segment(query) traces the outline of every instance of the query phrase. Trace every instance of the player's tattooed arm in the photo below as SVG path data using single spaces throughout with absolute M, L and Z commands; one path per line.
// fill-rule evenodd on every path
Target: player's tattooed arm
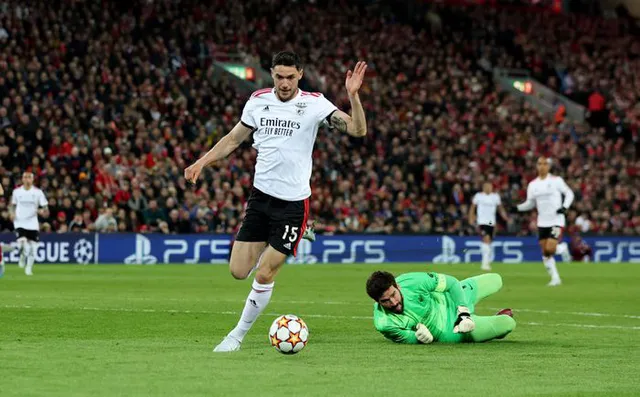
M 364 110 L 362 109 L 362 105 L 359 105 L 359 110 L 354 107 L 352 102 L 353 117 L 339 110 L 334 111 L 328 118 L 329 125 L 333 128 L 343 133 L 347 133 L 355 137 L 364 137 L 367 132 L 366 120 L 364 114 Z M 359 99 L 356 100 L 359 104 Z
M 334 111 L 330 116 L 329 123 L 331 126 L 339 131 L 344 132 L 356 137 L 364 137 L 367 133 L 367 127 L 365 113 L 358 93 L 363 81 L 367 67 L 366 62 L 358 62 L 353 70 L 348 70 L 345 81 L 345 87 L 347 91 L 351 107 L 351 116 L 339 110 Z
M 340 132 L 344 132 L 343 133 L 347 132 L 347 122 L 341 117 L 340 116 L 338 111 L 332 113 L 330 117 L 329 123 L 332 127 Z

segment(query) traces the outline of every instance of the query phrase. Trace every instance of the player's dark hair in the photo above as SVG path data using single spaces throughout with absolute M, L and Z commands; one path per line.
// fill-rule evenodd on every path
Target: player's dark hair
M 289 66 L 294 66 L 298 70 L 302 70 L 302 63 L 300 57 L 296 53 L 289 51 L 281 51 L 274 55 L 272 59 L 272 63 L 271 67 L 273 68 L 278 65 Z
M 395 278 L 391 273 L 384 271 L 377 271 L 372 273 L 368 280 L 366 285 L 367 293 L 372 299 L 378 302 L 384 293 L 386 291 L 392 286 L 397 286 Z

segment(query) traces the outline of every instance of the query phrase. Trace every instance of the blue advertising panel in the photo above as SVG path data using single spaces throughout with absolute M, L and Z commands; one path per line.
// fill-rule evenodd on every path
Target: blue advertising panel
M 158 264 L 167 263 L 191 264 L 198 263 L 205 264 L 228 263 L 233 235 L 194 234 L 184 235 L 138 234 L 69 234 L 42 234 L 36 253 L 36 261 L 40 263 Z M 445 263 L 478 263 L 481 259 L 481 242 L 478 237 L 430 236 L 343 235 L 339 236 L 319 236 L 315 242 L 301 241 L 296 256 L 288 259 L 289 264 L 340 263 L 379 263 L 402 262 Z M 593 250 L 592 262 L 640 262 L 640 237 L 583 237 Z M 491 244 L 495 262 L 516 263 L 541 260 L 537 237 L 500 237 Z M 3 255 L 8 263 L 16 263 L 19 255 L 18 249 Z M 0 242 L 15 244 L 15 235 L 3 232 L 0 236 Z
M 61 263 L 80 264 L 97 263 L 98 235 L 93 233 L 68 233 L 62 234 L 49 233 L 45 234 L 41 234 L 40 241 L 36 250 L 35 263 Z M 11 245 L 14 249 L 9 252 L 3 254 L 4 258 L 7 263 L 18 263 L 20 251 L 17 249 L 16 236 L 11 233 L 0 233 L 0 242 Z
M 314 244 L 307 241 L 300 242 L 297 257 L 289 259 L 289 263 L 357 263 L 409 262 L 444 263 L 477 263 L 481 261 L 481 239 L 476 237 L 440 236 L 392 236 L 370 235 L 333 236 L 320 236 Z M 583 239 L 593 248 L 593 262 L 640 262 L 640 237 L 584 237 Z M 537 237 L 500 237 L 491 244 L 494 261 L 505 263 L 518 263 L 542 260 Z
M 186 264 L 195 263 L 211 264 L 218 263 L 228 263 L 232 239 L 230 235 L 195 234 L 181 235 L 146 234 L 101 234 L 99 238 L 99 250 L 98 259 L 100 263 L 150 264 L 163 263 L 182 263 Z

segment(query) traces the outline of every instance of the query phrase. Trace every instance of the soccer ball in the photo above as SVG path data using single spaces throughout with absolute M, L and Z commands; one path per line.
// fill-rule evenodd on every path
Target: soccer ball
M 281 353 L 286 354 L 294 354 L 300 352 L 306 345 L 308 341 L 309 333 L 306 323 L 300 318 L 291 314 L 279 316 L 272 324 L 269 333 L 269 338 L 272 346 Z

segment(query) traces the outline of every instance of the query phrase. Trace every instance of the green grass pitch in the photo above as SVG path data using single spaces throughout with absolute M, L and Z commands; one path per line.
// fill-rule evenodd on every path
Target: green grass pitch
M 479 304 L 476 312 L 484 315 L 505 307 L 513 307 L 519 327 L 504 340 L 482 344 L 413 346 L 396 345 L 386 341 L 372 328 L 371 305 L 364 291 L 364 282 L 372 270 L 387 269 L 397 274 L 409 271 L 439 271 L 463 278 L 479 273 L 478 266 L 410 264 L 286 266 L 278 277 L 272 302 L 247 337 L 240 352 L 214 355 L 212 348 L 235 325 L 251 282 L 233 280 L 226 266 L 168 265 L 146 266 L 35 266 L 35 276 L 28 278 L 13 264 L 0 281 L 0 396 L 93 396 L 404 396 L 489 396 L 556 395 L 561 396 L 640 395 L 640 264 L 558 264 L 566 284 L 558 288 L 546 288 L 547 276 L 541 263 L 517 265 L 495 265 L 495 271 L 503 275 L 504 289 Z M 298 314 L 310 327 L 310 344 L 297 356 L 280 355 L 268 343 L 268 327 L 277 314 Z

